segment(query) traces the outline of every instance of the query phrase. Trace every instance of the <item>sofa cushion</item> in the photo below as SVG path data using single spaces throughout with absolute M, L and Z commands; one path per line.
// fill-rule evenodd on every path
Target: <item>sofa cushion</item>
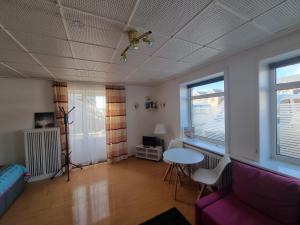
M 300 224 L 300 184 L 299 180 L 286 177 L 275 174 L 255 167 L 240 163 L 234 161 L 232 170 L 233 178 L 233 186 L 232 184 L 233 191 L 237 198 L 256 209 L 282 223 L 287 224 Z
M 222 198 L 226 196 L 229 192 L 229 190 L 223 190 L 225 191 L 214 192 L 197 200 L 195 206 L 195 220 L 197 225 L 198 225 L 202 224 L 201 220 L 202 210 L 203 210 L 210 205 L 213 204 Z
M 202 212 L 201 221 L 202 219 L 203 224 L 210 225 L 269 225 L 279 225 L 282 223 L 277 222 L 271 218 L 263 214 L 252 208 L 236 198 L 236 197 L 232 195 L 228 195 L 214 203 L 205 208 Z

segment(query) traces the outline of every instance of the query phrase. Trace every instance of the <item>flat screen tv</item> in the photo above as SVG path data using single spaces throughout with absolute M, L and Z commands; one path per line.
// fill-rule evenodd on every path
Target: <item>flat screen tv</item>
M 153 147 L 157 146 L 157 141 L 156 137 L 144 136 L 143 137 L 143 145 L 145 146 L 149 146 Z

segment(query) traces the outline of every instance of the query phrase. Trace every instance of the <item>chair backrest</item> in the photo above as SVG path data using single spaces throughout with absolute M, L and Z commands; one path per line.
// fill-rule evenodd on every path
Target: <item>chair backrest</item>
M 183 146 L 183 142 L 178 139 L 173 139 L 169 142 L 168 149 L 177 148 L 182 148 Z
M 219 179 L 227 165 L 231 163 L 230 157 L 226 154 L 225 154 L 219 162 L 218 164 L 213 170 L 217 177 L 217 181 Z

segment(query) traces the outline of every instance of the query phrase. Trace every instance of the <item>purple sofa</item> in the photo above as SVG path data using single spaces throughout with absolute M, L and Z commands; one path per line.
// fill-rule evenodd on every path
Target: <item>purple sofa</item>
M 230 190 L 213 193 L 200 199 L 196 203 L 196 225 L 277 225 L 281 224 L 296 225 L 300 225 L 300 180 L 283 176 L 255 167 L 234 161 L 232 164 L 232 186 Z

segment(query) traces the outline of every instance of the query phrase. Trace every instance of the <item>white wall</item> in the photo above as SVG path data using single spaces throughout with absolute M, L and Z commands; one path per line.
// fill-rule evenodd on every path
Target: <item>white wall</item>
M 152 112 L 145 109 L 145 96 L 152 96 L 154 88 L 150 87 L 127 85 L 126 88 L 126 100 L 127 122 L 127 126 L 128 144 L 129 154 L 131 155 L 135 154 L 135 146 L 142 143 L 142 136 L 148 135 L 153 137 L 154 126 L 155 126 L 154 122 L 155 118 L 154 117 L 157 112 Z M 138 103 L 139 105 L 138 109 L 134 109 L 134 103 Z
M 168 126 L 168 135 L 166 135 L 166 141 L 180 135 L 180 90 L 180 84 L 219 72 L 224 71 L 227 77 L 226 81 L 228 86 L 227 92 L 229 100 L 227 103 L 229 114 L 228 118 L 229 134 L 228 144 L 230 153 L 237 156 L 253 160 L 258 160 L 259 156 L 259 79 L 259 64 L 261 60 L 300 48 L 300 32 L 298 31 L 288 35 L 253 48 L 239 53 L 224 60 L 216 62 L 201 68 L 194 72 L 163 83 L 155 88 L 156 98 L 167 101 L 165 110 L 161 110 L 155 120 L 163 122 Z
M 48 112 L 53 111 L 53 101 L 51 83 L 50 81 L 15 79 L 11 79 L 1 78 L 0 81 L 0 165 L 3 164 L 17 162 L 24 163 L 25 159 L 24 148 L 23 131 L 24 129 L 33 128 L 34 124 L 34 112 Z
M 0 165 L 10 163 L 25 163 L 23 132 L 24 129 L 34 128 L 34 112 L 49 112 L 54 111 L 52 81 L 16 79 L 1 78 L 0 81 Z M 135 146 L 141 143 L 143 135 L 153 135 L 154 125 L 154 112 L 146 111 L 144 105 L 146 96 L 151 96 L 153 88 L 149 87 L 128 85 L 126 87 L 127 126 L 129 155 L 135 154 Z M 134 103 L 139 103 L 139 109 L 134 109 Z

